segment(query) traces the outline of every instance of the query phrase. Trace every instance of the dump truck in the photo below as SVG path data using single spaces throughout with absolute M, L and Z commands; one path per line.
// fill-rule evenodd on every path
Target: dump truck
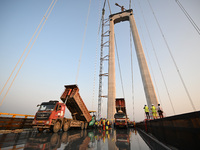
M 116 112 L 114 116 L 115 120 L 114 125 L 116 127 L 124 127 L 128 128 L 128 120 L 127 116 L 126 111 L 125 101 L 124 98 L 118 98 L 115 100 L 116 108 Z
M 79 127 L 82 129 L 87 129 L 89 123 L 92 125 L 90 122 L 94 122 L 92 119 L 92 117 L 89 112 L 81 97 L 79 93 L 79 89 L 77 85 L 65 85 L 65 89 L 63 93 L 60 98 L 63 102 L 60 102 L 56 100 L 51 100 L 48 102 L 43 102 L 39 105 L 37 106 L 40 106 L 36 114 L 32 123 L 33 128 L 37 128 L 38 131 L 41 132 L 46 129 L 49 129 L 54 132 L 57 132 L 62 128 L 63 131 L 67 131 L 70 127 Z M 72 119 L 66 118 L 64 116 L 66 106 L 71 113 Z

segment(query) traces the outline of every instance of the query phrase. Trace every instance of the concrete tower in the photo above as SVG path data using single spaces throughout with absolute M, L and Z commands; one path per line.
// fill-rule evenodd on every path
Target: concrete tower
M 122 21 L 128 21 L 130 22 L 130 26 L 132 33 L 133 38 L 138 61 L 141 74 L 147 102 L 147 103 L 150 109 L 151 105 L 152 104 L 153 104 L 157 106 L 158 102 L 157 98 L 153 84 L 148 67 L 144 53 L 143 49 L 138 32 L 133 14 L 133 12 L 132 9 L 125 11 L 119 13 L 113 14 L 109 16 L 110 22 L 109 47 L 109 61 L 108 80 L 108 99 L 107 112 L 107 116 L 108 120 L 112 121 L 114 119 L 115 109 L 116 88 L 115 85 L 115 50 L 114 41 L 115 43 L 114 34 L 114 24 L 118 23 Z

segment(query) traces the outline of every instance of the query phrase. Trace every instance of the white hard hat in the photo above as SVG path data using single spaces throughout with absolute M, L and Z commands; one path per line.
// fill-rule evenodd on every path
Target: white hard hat
M 153 103 L 152 105 L 154 105 Z

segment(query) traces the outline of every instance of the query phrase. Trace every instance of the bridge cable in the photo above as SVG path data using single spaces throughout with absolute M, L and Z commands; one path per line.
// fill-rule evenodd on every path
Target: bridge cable
M 183 79 L 181 74 L 176 63 L 171 51 L 165 37 L 163 32 L 157 19 L 157 17 L 156 17 L 152 7 L 149 1 L 150 0 L 147 0 L 148 3 L 150 7 L 154 17 L 161 33 L 165 43 L 172 59 L 175 66 L 178 74 L 180 78 L 185 90 L 190 102 L 192 106 L 193 110 L 196 110 L 190 95 L 186 86 Z
M 116 52 L 117 56 L 118 64 L 120 74 L 120 78 L 122 89 L 124 99 L 125 97 L 124 88 L 123 83 L 121 70 L 119 57 L 118 53 L 117 44 L 116 45 L 117 41 L 116 43 L 116 38 L 115 36 L 115 40 Z
M 196 23 L 194 21 L 185 9 L 182 5 L 178 0 L 175 0 L 178 5 L 185 15 L 195 29 L 198 33 L 200 36 L 200 30 Z
M 32 44 L 23 61 L 21 65 L 20 66 L 20 67 L 17 72 L 13 80 L 6 93 L 3 98 L 3 99 L 0 104 L 0 106 L 1 106 L 10 89 L 12 87 L 13 83 L 14 82 L 16 78 L 24 63 L 27 57 L 30 52 L 30 51 L 32 48 L 35 42 L 38 37 L 38 35 L 39 35 L 41 31 L 49 16 L 57 1 L 58 0 L 55 0 L 54 4 L 53 5 L 48 13 L 47 17 L 43 16 L 45 17 L 45 20 L 42 25 L 36 37 L 35 38 L 35 39 Z
M 132 82 L 131 80 L 132 88 L 132 103 L 133 107 L 132 105 L 133 109 L 133 121 L 135 121 L 134 106 L 134 85 L 133 70 L 133 57 L 132 50 L 133 52 L 132 47 L 132 40 L 131 27 L 130 28 L 130 46 L 131 60 L 131 78 Z M 131 9 L 131 0 L 129 2 L 129 9 Z
M 133 107 L 132 105 L 133 109 L 133 122 L 135 120 L 134 107 L 134 84 L 133 71 L 133 57 L 132 50 L 133 52 L 132 47 L 132 40 L 131 31 L 131 27 L 130 30 L 130 46 L 131 60 L 131 73 L 132 87 L 132 100 L 133 104 L 132 102 Z
M 97 39 L 96 44 L 96 54 L 95 58 L 94 73 L 93 87 L 93 91 L 92 104 L 92 110 L 95 110 L 93 109 L 95 94 L 95 87 L 96 81 L 95 83 L 96 79 L 96 72 L 97 68 L 96 70 L 97 63 L 97 59 L 98 47 L 99 36 L 101 23 L 102 19 L 99 17 L 101 17 L 100 13 L 101 15 L 100 11 L 101 12 L 100 8 L 101 4 L 100 6 L 101 2 L 100 4 L 101 0 L 99 0 L 99 13 L 98 17 L 99 15 L 98 22 L 99 26 L 98 27 Z
M 29 42 L 22 54 L 14 68 L 11 73 L 5 84 L 2 89 L 0 93 L 1 96 L 2 93 L 9 81 L 14 72 L 22 58 L 28 47 L 31 42 L 37 31 L 44 19 L 47 13 L 52 5 L 54 1 L 55 0 L 52 0 L 51 4 L 50 5 L 42 19 L 34 33 Z
M 144 16 L 144 15 L 140 2 L 138 1 L 140 7 L 144 22 L 145 26 L 146 27 L 149 38 L 150 39 L 153 50 L 156 60 L 157 63 L 160 71 L 161 73 L 162 79 L 164 83 L 166 91 L 168 95 L 169 100 L 174 113 L 175 114 L 176 114 L 174 108 L 171 98 L 171 96 L 170 96 L 168 88 L 164 77 L 163 72 L 161 68 L 159 60 L 156 52 L 155 49 L 151 36 L 147 25 L 146 20 Z M 158 92 L 159 100 L 160 98 L 160 103 L 162 103 L 160 97 Z M 158 90 L 156 86 L 157 92 Z
M 80 54 L 78 67 L 77 72 L 76 79 L 75 83 L 77 83 L 79 74 L 80 67 L 82 56 L 84 46 L 86 33 L 88 21 L 90 12 L 91 0 L 90 0 L 88 10 L 86 22 L 84 32 L 82 43 L 81 51 Z
M 112 14 L 111 11 L 111 9 L 110 5 L 109 0 L 107 0 L 109 8 L 110 14 Z
M 157 86 L 157 82 L 156 82 L 153 70 L 151 63 L 151 60 L 148 53 L 146 44 L 145 39 L 143 33 L 143 32 L 141 32 L 141 35 L 143 36 L 141 36 L 144 41 L 144 48 L 146 51 L 145 52 L 147 55 L 148 60 L 151 72 L 152 72 L 153 82 L 154 80 L 156 90 L 158 95 L 158 97 L 160 101 L 161 105 L 162 105 L 160 96 L 159 91 Z M 139 27 L 141 30 L 142 31 L 142 27 L 141 27 L 139 23 Z M 139 18 L 138 19 L 139 21 Z

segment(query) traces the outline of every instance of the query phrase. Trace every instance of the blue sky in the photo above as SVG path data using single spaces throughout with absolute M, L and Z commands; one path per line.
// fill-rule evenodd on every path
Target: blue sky
M 59 99 L 64 89 L 64 84 L 74 84 L 75 82 L 84 33 L 89 4 L 90 0 L 76 1 L 58 0 L 28 56 L 13 85 L 2 105 L 0 108 L 0 112 L 28 114 L 35 114 L 37 109 L 36 105 L 44 101 Z M 175 1 L 166 0 L 162 1 L 151 0 L 150 2 L 156 15 L 169 46 L 197 110 L 200 110 L 199 93 L 198 88 L 200 84 L 199 78 L 200 74 L 199 63 L 200 49 L 200 36 L 192 26 L 178 6 Z M 0 0 L 0 62 L 0 89 L 2 89 L 14 67 L 27 45 L 50 4 L 52 0 Z M 177 115 L 178 114 L 193 111 L 171 58 L 147 1 L 133 0 L 132 5 L 137 26 L 149 66 L 152 65 L 150 71 L 154 76 L 160 97 L 160 101 L 167 116 L 173 115 L 173 113 L 153 50 L 144 22 L 142 11 L 144 15 L 167 85 Z M 91 5 L 80 68 L 78 81 L 77 83 L 80 89 L 80 93 L 89 110 L 97 110 L 99 62 L 100 46 L 100 35 L 98 35 L 99 17 L 101 13 L 103 1 L 91 1 Z M 129 22 L 124 22 L 119 24 L 115 25 L 115 30 L 117 45 L 122 73 L 123 83 L 128 114 L 130 118 L 133 118 L 132 94 L 131 83 L 130 35 Z M 134 92 L 134 108 L 136 122 L 144 119 L 144 113 L 143 106 L 146 102 L 141 78 L 134 47 L 133 48 Z M 197 0 L 179 0 L 191 16 L 198 26 L 200 26 L 199 10 L 200 2 Z M 110 4 L 112 13 L 116 13 L 121 10 L 113 4 L 116 2 L 128 9 L 129 1 L 121 0 L 110 0 Z M 118 64 L 116 61 L 116 97 L 123 97 L 119 74 Z M 103 101 L 103 116 L 106 117 L 107 104 L 105 98 Z M 96 63 L 95 90 L 94 99 L 93 96 L 95 61 Z M 11 82 L 8 85 L 0 97 L 1 102 Z M 108 4 L 106 6 L 106 12 L 105 17 L 108 18 L 109 14 Z M 104 93 L 106 93 L 107 83 L 105 78 L 104 83 Z M 107 64 L 104 64 L 104 72 L 106 72 Z M 97 62 L 96 59 L 96 49 L 97 51 Z M 67 111 L 66 116 L 70 116 Z

